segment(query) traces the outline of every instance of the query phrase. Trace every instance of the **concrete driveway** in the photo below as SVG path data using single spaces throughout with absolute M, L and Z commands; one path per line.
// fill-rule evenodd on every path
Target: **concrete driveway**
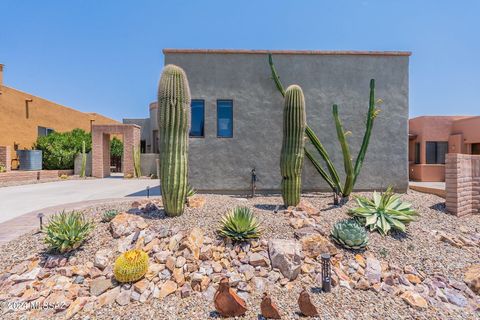
M 0 188 L 0 223 L 13 219 L 22 215 L 48 207 L 58 206 L 65 204 L 104 199 L 145 196 L 147 186 L 150 186 L 150 195 L 160 195 L 158 180 L 142 179 L 125 179 L 118 177 L 112 177 L 103 179 L 70 180 L 33 184 Z

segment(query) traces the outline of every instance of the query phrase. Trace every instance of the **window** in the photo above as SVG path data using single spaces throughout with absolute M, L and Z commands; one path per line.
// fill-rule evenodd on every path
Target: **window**
M 51 133 L 55 131 L 53 129 L 44 127 L 38 126 L 38 135 L 39 137 L 46 136 Z
M 192 100 L 191 103 L 191 120 L 190 137 L 204 137 L 204 104 L 205 106 L 204 100 Z
M 217 100 L 217 137 L 226 138 L 233 138 L 233 100 Z
M 420 143 L 416 142 L 418 143 L 415 143 L 415 164 L 420 164 Z
M 475 143 L 471 145 L 471 151 L 472 151 L 471 153 L 473 154 L 480 155 L 480 143 Z
M 426 142 L 426 163 L 429 164 L 445 164 L 445 156 L 447 152 L 448 154 L 448 142 Z

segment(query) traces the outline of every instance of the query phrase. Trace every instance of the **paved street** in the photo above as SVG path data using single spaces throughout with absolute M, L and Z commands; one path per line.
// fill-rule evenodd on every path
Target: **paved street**
M 0 223 L 4 222 L 27 213 L 49 207 L 78 202 L 105 199 L 141 196 L 146 195 L 146 186 L 152 187 L 151 195 L 159 195 L 159 184 L 158 180 L 143 179 L 125 179 L 117 177 L 102 179 L 72 180 L 43 183 L 0 188 Z

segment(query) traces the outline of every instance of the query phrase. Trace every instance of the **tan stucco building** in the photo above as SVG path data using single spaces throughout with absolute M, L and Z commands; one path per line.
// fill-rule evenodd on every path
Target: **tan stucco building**
M 410 180 L 419 181 L 428 181 L 432 182 L 445 181 L 445 161 L 447 153 L 474 154 L 480 154 L 480 116 L 421 116 L 409 120 L 409 176 Z
M 52 130 L 59 132 L 70 131 L 78 127 L 90 133 L 92 124 L 119 124 L 117 121 L 95 113 L 85 113 L 18 90 L 4 85 L 3 82 L 3 72 L 4 66 L 0 63 L 0 146 L 9 146 L 12 151 L 12 159 L 16 158 L 15 150 L 20 149 L 31 149 L 38 136 L 46 134 Z

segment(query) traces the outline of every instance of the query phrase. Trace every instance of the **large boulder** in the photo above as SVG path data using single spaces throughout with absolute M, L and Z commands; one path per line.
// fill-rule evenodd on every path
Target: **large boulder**
M 121 213 L 116 216 L 110 223 L 111 232 L 114 238 L 119 238 L 123 236 L 127 236 L 133 233 L 138 229 L 144 229 L 149 225 L 145 221 L 141 216 L 125 213 Z
M 300 273 L 302 261 L 301 256 L 301 244 L 294 240 L 275 239 L 271 239 L 268 244 L 271 263 L 272 268 L 276 268 L 279 269 L 283 276 L 291 280 L 295 280 L 299 273 Z

